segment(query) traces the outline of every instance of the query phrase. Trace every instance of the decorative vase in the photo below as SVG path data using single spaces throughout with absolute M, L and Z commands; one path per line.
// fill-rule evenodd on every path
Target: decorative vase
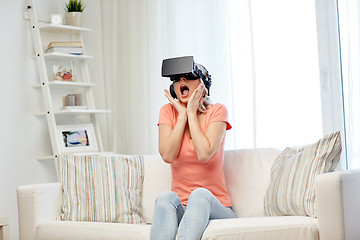
M 82 23 L 82 12 L 67 12 L 65 16 L 66 22 L 69 25 L 80 27 Z

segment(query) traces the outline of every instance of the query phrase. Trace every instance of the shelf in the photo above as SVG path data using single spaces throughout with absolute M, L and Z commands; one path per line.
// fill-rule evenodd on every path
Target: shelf
M 73 26 L 69 25 L 51 24 L 46 24 L 44 25 L 39 27 L 40 30 L 45 32 L 60 33 L 68 33 L 70 34 L 84 32 L 90 32 L 91 30 L 90 28 L 86 28 Z
M 53 52 L 51 53 L 44 53 L 44 57 L 47 59 L 70 59 L 77 60 L 75 59 L 82 60 L 86 60 L 94 58 L 92 56 L 84 55 L 78 55 L 63 53 L 57 53 Z
M 55 156 L 53 155 L 50 155 L 46 156 L 42 156 L 37 158 L 37 160 L 41 161 L 44 160 L 51 160 L 55 159 Z
M 65 110 L 58 110 L 54 111 L 54 114 L 57 115 L 70 115 L 87 114 L 104 114 L 111 113 L 111 110 L 97 109 L 67 109 Z M 44 113 L 38 113 L 34 115 L 42 116 L 46 114 Z
M 84 82 L 80 82 L 62 81 L 49 81 L 49 84 L 50 88 L 65 89 L 83 88 L 86 88 L 95 86 L 95 84 L 94 83 Z M 32 87 L 36 88 L 40 88 L 42 86 L 39 84 L 37 84 Z
M 111 110 L 93 109 L 66 109 L 68 110 L 63 110 L 55 111 L 54 114 L 59 115 L 77 114 L 98 114 L 107 113 L 111 113 Z

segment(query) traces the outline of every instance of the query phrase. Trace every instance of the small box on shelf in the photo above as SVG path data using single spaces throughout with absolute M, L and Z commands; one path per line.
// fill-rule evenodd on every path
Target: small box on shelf
M 87 106 L 83 106 L 82 94 L 80 93 L 76 93 L 78 94 L 69 94 L 65 96 L 63 96 L 63 108 L 61 109 L 87 109 Z

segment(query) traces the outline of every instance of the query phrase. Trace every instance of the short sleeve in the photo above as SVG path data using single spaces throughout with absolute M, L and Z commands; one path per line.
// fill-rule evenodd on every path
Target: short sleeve
M 173 108 L 172 110 L 172 105 L 170 103 L 161 107 L 159 114 L 159 118 L 158 127 L 159 125 L 159 124 L 163 124 L 168 125 L 172 127 L 174 127 L 174 122 L 175 118 Z
M 230 130 L 232 127 L 228 121 L 228 113 L 227 109 L 224 105 L 220 104 L 215 104 L 211 109 L 212 111 L 210 117 L 210 123 L 215 122 L 225 122 L 227 125 L 226 130 Z

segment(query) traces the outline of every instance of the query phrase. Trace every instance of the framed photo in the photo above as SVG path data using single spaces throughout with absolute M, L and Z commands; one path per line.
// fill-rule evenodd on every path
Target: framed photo
M 96 138 L 93 125 L 91 124 L 80 124 L 78 125 L 61 125 L 57 126 L 57 137 L 59 141 L 60 145 L 59 152 L 87 152 L 91 151 L 95 152 L 98 151 L 98 147 Z

